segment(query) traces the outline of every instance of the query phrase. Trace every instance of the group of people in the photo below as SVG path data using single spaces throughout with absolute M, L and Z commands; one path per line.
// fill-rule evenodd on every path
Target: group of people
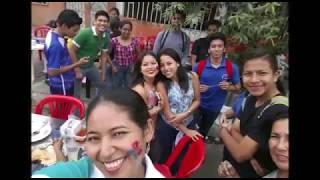
M 82 30 L 77 34 L 82 21 L 76 12 L 69 10 L 62 11 L 57 18 L 57 28 L 49 32 L 46 39 L 45 52 L 48 62 L 48 70 L 50 90 L 51 94 L 63 94 L 80 98 L 81 81 L 84 75 L 97 87 L 97 95 L 89 104 L 86 114 L 87 132 L 84 145 L 87 155 L 78 161 L 59 163 L 34 173 L 34 177 L 164 177 L 154 168 L 153 163 L 164 163 L 181 138 L 185 135 L 196 141 L 200 138 L 209 139 L 208 134 L 210 128 L 218 116 L 228 92 L 241 92 L 240 71 L 241 71 L 242 83 L 247 92 L 238 102 L 238 106 L 234 113 L 236 118 L 231 124 L 225 113 L 219 121 L 218 135 L 225 147 L 223 160 L 218 169 L 219 176 L 242 177 L 261 177 L 273 171 L 269 177 L 288 177 L 288 105 L 280 87 L 278 67 L 274 55 L 263 48 L 249 49 L 243 57 L 240 69 L 225 56 L 227 43 L 225 35 L 217 32 L 221 25 L 217 20 L 207 24 L 208 36 L 196 41 L 191 53 L 191 72 L 186 66 L 189 62 L 189 37 L 180 29 L 186 16 L 183 11 L 177 10 L 171 19 L 171 26 L 157 35 L 153 52 L 140 52 L 139 44 L 131 34 L 133 26 L 129 20 L 120 21 L 118 9 L 114 8 L 110 12 L 114 27 L 106 28 L 110 19 L 107 12 L 101 11 L 96 12 L 93 26 Z M 73 38 L 70 49 L 66 45 L 65 36 Z M 100 69 L 94 65 L 95 59 L 100 59 Z M 279 96 L 285 102 L 275 103 Z M 170 171 L 175 174 L 179 165 Z

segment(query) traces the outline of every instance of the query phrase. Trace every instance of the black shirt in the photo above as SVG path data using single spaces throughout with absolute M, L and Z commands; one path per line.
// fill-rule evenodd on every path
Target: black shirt
M 196 61 L 197 62 L 199 62 L 201 60 L 206 59 L 209 55 L 208 51 L 210 44 L 209 40 L 206 36 L 205 38 L 201 38 L 195 41 L 193 46 L 192 49 L 191 54 L 195 55 L 197 56 Z
M 248 136 L 252 139 L 258 143 L 258 149 L 254 156 L 254 157 L 260 164 L 264 168 L 270 171 L 272 171 L 277 168 L 272 159 L 271 159 L 268 142 L 270 135 L 273 122 L 278 115 L 284 113 L 288 113 L 288 106 L 281 104 L 276 104 L 271 106 L 265 110 L 260 118 L 257 118 L 263 108 L 271 102 L 269 101 L 259 107 L 255 107 L 256 102 L 256 98 L 252 96 L 249 96 L 246 101 L 245 108 L 240 111 L 240 131 L 243 136 Z M 237 171 L 241 177 L 241 172 Z M 247 170 L 249 171 L 253 170 L 253 167 L 251 170 Z M 239 170 L 242 171 L 244 170 Z

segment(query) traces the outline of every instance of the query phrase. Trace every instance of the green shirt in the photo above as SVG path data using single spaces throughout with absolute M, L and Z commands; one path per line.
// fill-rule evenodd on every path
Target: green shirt
M 110 38 L 108 33 L 104 32 L 102 35 L 98 36 L 95 30 L 95 27 L 89 27 L 81 30 L 75 38 L 74 37 L 73 44 L 78 47 L 76 54 L 78 60 L 82 58 L 83 57 L 89 56 L 89 63 L 80 65 L 80 68 L 88 68 L 94 65 L 94 60 L 98 58 L 98 57 L 101 53 L 101 51 L 107 52 L 110 47 Z

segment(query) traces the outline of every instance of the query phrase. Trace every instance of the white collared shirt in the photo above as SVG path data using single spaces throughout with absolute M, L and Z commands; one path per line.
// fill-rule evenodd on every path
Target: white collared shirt
M 146 171 L 145 178 L 165 178 L 154 166 L 151 160 L 148 156 L 149 155 L 145 154 L 146 167 Z M 90 178 L 105 178 L 105 177 L 101 171 L 93 164 L 92 172 Z

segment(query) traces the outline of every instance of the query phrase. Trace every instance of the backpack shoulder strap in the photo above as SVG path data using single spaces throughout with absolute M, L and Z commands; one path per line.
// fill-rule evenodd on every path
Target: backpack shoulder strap
M 226 68 L 229 79 L 231 80 L 233 76 L 233 71 L 232 64 L 231 60 L 226 60 Z
M 182 53 L 184 53 L 185 49 L 185 44 L 187 40 L 187 36 L 185 32 L 181 30 L 182 46 Z
M 266 110 L 273 105 L 280 104 L 287 106 L 289 106 L 288 98 L 284 96 L 276 96 L 272 98 L 269 104 L 264 107 L 260 112 L 258 116 L 258 119 L 260 119 L 264 111 Z
M 199 61 L 198 68 L 197 69 L 197 73 L 199 77 L 199 80 L 206 64 L 206 59 L 203 60 Z
M 168 29 L 167 31 L 166 29 L 162 34 L 162 36 L 160 42 L 160 51 L 162 49 L 166 40 L 169 33 Z

